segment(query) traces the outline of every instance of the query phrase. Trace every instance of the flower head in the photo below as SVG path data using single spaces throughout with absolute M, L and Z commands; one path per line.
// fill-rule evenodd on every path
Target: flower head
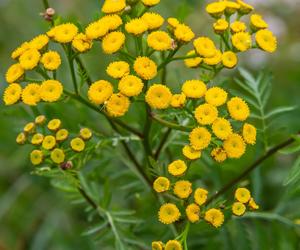
M 200 37 L 196 39 L 195 39 L 193 43 L 194 47 L 196 51 L 201 57 L 210 58 L 215 56 L 217 50 L 215 45 L 213 41 L 210 38 L 206 37 Z
M 250 5 L 241 0 L 237 0 L 237 2 L 240 6 L 239 11 L 240 14 L 245 15 L 250 13 L 254 8 Z
M 137 36 L 142 34 L 148 30 L 148 25 L 146 21 L 143 20 L 145 19 L 140 18 L 136 18 L 134 19 L 133 19 L 127 23 L 126 22 L 125 28 L 128 33 L 132 34 Z
M 50 70 L 57 70 L 61 64 L 61 59 L 59 54 L 55 51 L 49 51 L 44 54 L 43 55 L 41 59 L 41 63 L 42 63 L 45 69 Z
M 257 45 L 263 50 L 268 52 L 271 53 L 275 52 L 277 48 L 277 40 L 276 38 L 271 31 L 264 29 L 263 30 L 259 30 L 256 34 L 255 37 Z
M 219 147 L 216 147 L 218 148 L 214 148 L 211 152 L 211 155 L 213 159 L 217 162 L 221 163 L 225 161 L 227 159 L 227 155 L 225 150 L 223 148 Z
M 53 102 L 58 101 L 61 96 L 63 92 L 63 87 L 61 83 L 59 81 L 55 80 L 47 80 L 43 82 L 40 88 L 40 95 L 42 100 L 48 102 Z
M 70 145 L 73 151 L 74 150 L 76 152 L 82 152 L 85 148 L 85 143 L 81 138 L 77 137 L 77 138 L 72 139 L 70 143 Z
M 197 107 L 195 111 L 195 117 L 198 123 L 202 125 L 207 125 L 211 124 L 217 119 L 218 115 L 218 111 L 216 107 L 210 104 L 206 103 Z
M 248 144 L 254 145 L 256 142 L 256 137 L 257 133 L 256 129 L 253 125 L 246 123 L 245 123 L 243 127 L 243 137 L 244 141 Z
M 85 52 L 91 49 L 93 44 L 92 40 L 90 39 L 89 39 L 87 35 L 83 33 L 78 33 L 74 38 L 72 42 L 72 47 L 76 50 L 81 53 Z
M 31 70 L 37 66 L 39 62 L 41 56 L 40 52 L 36 49 L 29 49 L 20 56 L 19 61 L 22 68 L 26 70 Z
M 30 159 L 32 164 L 35 165 L 40 165 L 43 161 L 44 155 L 43 157 L 43 152 L 40 150 L 33 150 L 30 154 Z
M 176 177 L 181 176 L 186 172 L 187 168 L 187 166 L 184 161 L 180 160 L 176 160 L 174 161 L 168 165 L 168 172 L 172 175 Z
M 244 22 L 240 21 L 235 21 L 231 23 L 230 26 L 231 32 L 234 33 L 245 32 L 247 28 L 246 24 Z
M 16 81 L 21 78 L 24 74 L 24 70 L 20 63 L 16 63 L 9 67 L 9 68 L 6 73 L 5 77 L 7 82 L 10 83 L 12 83 Z
M 51 152 L 50 157 L 53 162 L 57 164 L 60 164 L 64 162 L 65 160 L 65 154 L 63 150 L 58 148 L 55 149 Z
M 190 40 L 194 39 L 195 35 L 191 28 L 188 26 L 184 24 L 178 24 L 175 29 L 174 33 L 175 37 L 178 41 L 186 43 L 192 41 Z
M 130 67 L 128 63 L 124 61 L 116 61 L 111 63 L 110 63 L 106 70 L 106 73 L 113 78 L 118 79 L 122 78 L 130 73 Z
M 250 21 L 251 25 L 255 30 L 260 29 L 264 29 L 268 28 L 268 24 L 263 20 L 262 16 L 257 14 L 253 14 L 252 16 L 251 14 Z
M 16 103 L 20 100 L 22 92 L 22 88 L 19 84 L 15 83 L 11 83 L 5 90 L 3 96 L 3 100 L 6 106 L 7 105 L 12 105 Z
M 181 181 L 177 181 L 174 186 L 174 190 L 173 190 L 175 195 L 181 199 L 187 199 L 190 195 L 192 192 L 192 183 L 188 181 L 184 180 L 179 180 Z
M 181 243 L 179 241 L 175 240 L 170 240 L 166 243 L 165 250 L 181 250 L 183 249 Z
M 68 130 L 64 129 L 61 129 L 57 131 L 56 134 L 56 140 L 60 142 L 64 141 L 68 138 L 69 134 Z
M 235 199 L 240 202 L 244 204 L 249 202 L 250 198 L 251 200 L 251 195 L 250 191 L 246 188 L 238 188 L 237 190 L 236 188 L 235 195 Z
M 144 85 L 141 79 L 137 77 L 132 75 L 129 75 L 124 77 L 119 81 L 118 88 L 120 92 L 121 93 L 126 96 L 130 97 L 137 96 L 142 92 Z
M 239 202 L 235 202 L 232 206 L 232 213 L 237 216 L 241 216 L 245 213 L 246 209 L 246 207 L 243 203 Z
M 101 80 L 96 82 L 91 85 L 88 91 L 88 97 L 90 101 L 97 105 L 103 104 L 106 101 L 110 98 L 113 93 L 113 88 L 112 84 L 107 81 Z
M 49 121 L 47 125 L 47 128 L 51 131 L 56 131 L 60 128 L 62 123 L 60 119 L 53 119 Z
M 179 210 L 175 204 L 170 203 L 166 203 L 160 207 L 159 214 L 158 212 L 159 221 L 164 224 L 171 224 L 175 222 L 180 219 L 181 214 Z
M 189 145 L 187 145 L 183 147 L 182 152 L 185 157 L 190 160 L 195 160 L 200 158 L 201 156 L 201 151 L 197 150 L 195 150 Z
M 44 137 L 43 134 L 37 133 L 33 135 L 31 139 L 31 144 L 36 145 L 40 145 L 43 141 Z
M 57 42 L 62 43 L 68 43 L 72 42 L 72 41 L 77 34 L 78 33 L 78 29 L 76 25 L 71 23 L 64 23 L 66 24 L 61 24 L 57 26 L 56 26 L 49 31 L 51 32 L 46 34 L 49 36 Z
M 214 30 L 217 34 L 221 34 L 228 29 L 229 25 L 229 23 L 224 19 L 218 19 L 213 25 Z
M 146 101 L 149 105 L 151 107 L 155 109 L 164 109 L 168 108 L 171 102 L 172 98 L 172 94 L 168 87 L 164 86 L 166 85 L 158 84 L 153 84 L 148 90 L 145 97 Z
M 152 241 L 151 247 L 152 245 L 152 250 L 163 250 L 164 245 L 163 244 L 161 241 L 154 241 L 153 243 Z
M 182 94 L 176 94 L 172 96 L 171 105 L 174 108 L 182 108 L 186 102 L 186 97 L 184 93 L 180 93 Z
M 170 188 L 170 182 L 168 178 L 164 177 L 159 177 L 154 181 L 153 185 L 153 189 L 157 192 L 160 193 L 168 191 Z
M 219 139 L 224 140 L 228 138 L 228 136 L 232 134 L 232 127 L 229 121 L 223 118 L 218 118 L 213 122 L 212 127 L 213 132 Z
M 213 57 L 205 58 L 203 60 L 205 64 L 212 66 L 214 66 L 218 64 L 222 61 L 222 54 L 220 50 L 216 50 L 215 53 L 215 55 Z
M 120 12 L 125 9 L 126 5 L 126 0 L 105 0 L 103 5 L 102 8 L 102 12 L 104 12 L 106 14 L 111 14 Z
M 163 25 L 164 21 L 164 18 L 160 15 L 156 13 L 152 12 L 146 12 L 141 18 L 147 23 L 149 31 L 150 30 L 154 30 L 159 28 Z
M 106 109 L 109 115 L 115 117 L 120 117 L 124 115 L 128 110 L 130 105 L 130 101 L 128 97 L 124 96 L 125 95 L 118 93 L 120 94 L 112 94 L 110 98 L 108 100 L 106 104 Z
M 217 18 L 221 17 L 223 14 L 225 10 L 226 6 L 226 5 L 225 1 L 221 1 L 219 2 L 215 2 L 211 3 L 206 6 L 206 12 L 212 16 L 212 17 Z
M 139 57 L 135 60 L 134 65 L 134 69 L 138 76 L 145 80 L 150 80 L 154 78 L 157 74 L 157 66 L 154 61 L 147 57 Z
M 246 102 L 242 99 L 238 97 L 233 97 L 228 101 L 227 106 L 230 116 L 234 119 L 238 121 L 242 121 L 246 120 L 249 116 L 250 115 L 250 111 L 248 106 Z
M 49 150 L 53 149 L 56 145 L 56 141 L 55 137 L 51 135 L 46 135 L 48 136 L 45 136 L 42 143 L 42 147 L 47 150 Z
M 156 5 L 159 4 L 160 0 L 141 0 L 144 5 L 151 7 Z
M 22 94 L 22 101 L 26 104 L 31 106 L 35 106 L 41 99 L 40 92 L 40 88 L 41 88 L 39 84 L 34 83 L 30 83 L 23 89 Z
M 198 127 L 194 129 L 193 129 L 189 136 L 189 138 L 192 148 L 196 150 L 202 150 L 208 147 L 211 141 L 211 135 L 209 131 L 206 128 L 202 127 Z
M 237 55 L 233 52 L 231 51 L 227 51 L 222 54 L 222 63 L 226 68 L 230 68 L 230 69 L 235 67 L 237 65 L 238 61 Z
M 227 92 L 223 89 L 219 87 L 213 87 L 209 89 L 208 89 L 205 94 L 205 99 L 207 103 L 217 107 L 222 106 L 227 100 L 227 96 L 228 96 Z
M 251 35 L 247 32 L 240 32 L 238 33 L 233 34 L 232 38 L 231 38 L 233 46 L 238 50 L 243 52 L 249 50 L 252 44 Z
M 182 92 L 187 96 L 185 97 L 196 99 L 200 98 L 204 96 L 207 90 L 205 83 L 199 80 L 189 80 L 185 82 L 182 87 Z
M 197 204 L 193 203 L 191 204 L 189 204 L 186 208 L 186 214 L 188 219 L 191 223 L 195 223 L 199 221 L 200 219 L 200 208 Z
M 221 226 L 223 224 L 224 220 L 224 214 L 218 209 L 213 208 L 206 211 L 204 218 L 205 220 L 213 226 L 217 228 Z
M 48 46 L 49 40 L 49 39 L 47 35 L 43 34 L 41 35 L 39 35 L 32 39 L 29 43 L 30 44 L 28 44 L 30 48 L 39 50 L 43 49 L 47 44 Z
M 80 136 L 83 140 L 87 140 L 91 139 L 92 135 L 93 135 L 92 131 L 88 128 L 82 128 L 80 131 Z
M 88 39 L 93 40 L 101 38 L 107 34 L 109 30 L 109 26 L 104 24 L 103 20 L 100 19 L 100 20 L 93 22 L 88 25 L 85 30 L 85 33 Z
M 233 134 L 230 134 L 224 142 L 224 150 L 225 150 L 228 157 L 231 158 L 239 158 L 244 154 L 246 149 L 246 145 L 243 139 L 240 135 L 232 133 Z
M 258 210 L 259 208 L 259 204 L 258 206 L 253 198 L 250 198 L 248 205 L 249 206 L 251 210 Z
M 208 195 L 208 191 L 202 188 L 197 188 L 194 193 L 194 199 L 195 203 L 199 205 L 200 206 L 202 206 L 207 200 Z
M 197 57 L 193 58 L 189 58 L 184 60 L 185 65 L 189 68 L 194 68 L 198 67 L 201 63 L 203 59 L 200 57 Z M 196 56 L 196 54 L 195 50 L 192 50 L 188 52 L 186 56 Z
M 148 46 L 155 50 L 160 51 L 170 50 L 172 44 L 172 40 L 168 33 L 163 31 L 155 31 L 151 33 L 148 36 L 147 40 Z
M 103 38 L 102 43 L 102 48 L 105 54 L 112 54 L 120 50 L 123 45 L 124 45 L 125 41 L 125 36 L 122 32 L 118 31 L 115 31 L 108 34 Z

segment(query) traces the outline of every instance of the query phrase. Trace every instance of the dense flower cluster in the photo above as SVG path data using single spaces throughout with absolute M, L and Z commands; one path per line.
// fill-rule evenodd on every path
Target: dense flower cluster
M 46 163 L 53 165 L 58 165 L 62 168 L 70 168 L 72 164 L 71 161 L 72 157 L 74 159 L 73 155 L 84 151 L 86 147 L 86 143 L 92 138 L 92 133 L 90 129 L 86 128 L 82 128 L 79 133 L 79 135 L 71 139 L 70 135 L 68 130 L 62 127 L 62 122 L 58 119 L 53 119 L 46 123 L 46 117 L 42 115 L 37 117 L 36 117 L 35 121 L 29 123 L 25 125 L 23 131 L 17 136 L 16 141 L 19 145 L 23 145 L 28 144 L 34 147 L 30 154 L 30 159 L 32 164 L 36 166 Z M 47 130 L 47 133 L 44 132 Z
M 46 33 L 24 43 L 12 52 L 11 57 L 16 62 L 7 69 L 6 80 L 9 85 L 4 92 L 3 100 L 6 105 L 12 105 L 22 101 L 25 105 L 35 106 L 41 101 L 50 103 L 59 101 L 66 95 L 105 115 L 108 119 L 113 116 L 112 121 L 124 116 L 129 112 L 132 103 L 145 102 L 147 117 L 163 125 L 189 133 L 182 149 L 182 155 L 168 165 L 166 176 L 158 176 L 153 183 L 153 189 L 160 194 L 168 193 L 169 197 L 173 197 L 172 202 L 166 202 L 159 208 L 158 219 L 164 224 L 172 224 L 184 219 L 188 226 L 192 223 L 198 223 L 202 219 L 217 229 L 225 220 L 223 207 L 219 205 L 208 206 L 208 191 L 201 187 L 193 188 L 193 183 L 185 178 L 191 162 L 200 159 L 203 154 L 208 154 L 219 164 L 228 159 L 238 159 L 245 154 L 247 146 L 256 144 L 256 128 L 246 120 L 250 117 L 250 107 L 241 97 L 233 96 L 225 89 L 215 85 L 214 78 L 224 69 L 232 69 L 237 66 L 239 53 L 254 49 L 259 49 L 271 53 L 277 49 L 277 39 L 268 28 L 268 24 L 259 14 L 253 13 L 254 8 L 241 0 L 235 2 L 225 0 L 211 3 L 206 6 L 206 12 L 215 19 L 212 27 L 216 37 L 197 36 L 191 28 L 174 17 L 170 17 L 166 20 L 158 13 L 150 11 L 152 7 L 158 4 L 160 0 L 127 1 L 123 0 L 105 0 L 101 10 L 105 14 L 82 29 L 73 23 L 56 23 Z M 52 120 L 47 124 L 48 134 L 45 134 L 45 116 L 38 116 L 34 122 L 28 123 L 16 139 L 18 144 L 31 144 L 36 148 L 29 154 L 33 165 L 48 163 L 63 166 L 75 155 L 85 150 L 87 141 L 92 137 L 92 133 L 88 128 L 81 129 L 80 135 L 65 143 L 69 138 L 69 132 L 61 127 L 61 121 L 57 119 Z M 79 54 L 88 53 L 95 44 L 101 47 L 104 54 L 118 57 L 105 68 L 110 80 L 99 79 L 95 81 L 86 76 L 88 88 L 78 87 L 75 65 L 83 74 L 87 74 Z M 187 68 L 201 72 L 198 78 L 185 80 L 181 86 L 179 93 L 174 93 L 167 81 L 166 66 L 175 60 L 182 60 Z M 254 210 L 259 208 L 248 189 L 240 188 L 235 191 L 235 200 L 231 207 L 233 215 L 242 216 L 247 208 Z M 61 55 L 50 47 L 52 43 L 60 44 L 66 54 L 71 71 L 74 91 L 70 91 L 58 80 L 57 71 L 62 64 Z M 160 241 L 152 242 L 152 250 L 183 250 L 183 242 L 186 238 L 187 230 L 165 244 Z M 189 115 L 188 124 L 177 124 L 178 120 L 172 121 L 164 120 L 160 115 L 170 110 Z M 185 56 L 175 57 L 176 53 L 184 46 L 191 46 Z M 42 79 L 32 80 L 31 73 L 40 75 Z

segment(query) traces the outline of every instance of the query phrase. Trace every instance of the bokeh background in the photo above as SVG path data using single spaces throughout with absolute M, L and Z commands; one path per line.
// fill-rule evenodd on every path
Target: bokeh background
M 0 106 L 0 250 L 25 249 L 39 250 L 48 249 L 58 250 L 63 249 L 101 249 L 89 238 L 80 236 L 88 224 L 84 212 L 80 207 L 72 206 L 66 196 L 52 187 L 47 179 L 30 175 L 31 167 L 28 161 L 28 150 L 16 145 L 15 138 L 23 125 L 34 117 L 30 109 L 20 105 L 6 108 L 1 101 Z M 300 89 L 300 0 L 271 0 L 265 1 L 249 0 L 270 24 L 270 29 L 277 35 L 279 43 L 277 52 L 271 55 L 257 51 L 252 51 L 241 58 L 242 66 L 255 74 L 261 70 L 266 69 L 273 72 L 274 76 L 270 107 L 279 106 L 300 105 L 299 93 Z M 39 15 L 43 10 L 42 0 L 0 0 L 0 90 L 1 96 L 6 85 L 4 78 L 5 71 L 12 62 L 10 58 L 10 52 L 22 42 L 46 31 L 48 26 Z M 279 157 L 269 163 L 256 178 L 262 178 L 258 183 L 257 191 L 262 208 L 266 210 L 279 209 L 278 205 L 285 192 L 282 183 L 295 157 L 295 155 Z M 211 33 L 211 20 L 204 11 L 204 1 L 198 0 L 163 0 L 156 10 L 167 16 L 176 16 L 183 19 L 192 26 L 197 35 L 207 35 Z M 267 239 L 265 245 L 257 245 L 247 249 L 299 249 L 299 228 L 283 225 L 274 221 L 272 229 L 264 222 L 256 222 L 260 229 L 259 234 Z M 98 14 L 102 0 L 50 0 L 51 6 L 56 9 L 58 14 L 70 20 L 79 20 L 84 25 L 94 19 Z M 95 127 L 102 123 L 100 119 L 91 115 L 78 112 L 76 106 L 63 107 L 63 111 L 54 105 L 50 108 L 43 105 L 40 109 L 50 116 L 63 117 L 66 126 L 76 129 L 78 124 L 90 124 L 90 118 Z M 100 48 L 94 48 L 95 53 L 91 53 L 84 58 L 92 75 L 96 78 L 104 77 L 104 70 L 109 61 L 101 53 Z M 295 111 L 278 121 L 278 129 L 286 127 L 286 135 L 296 131 L 300 126 L 300 111 Z M 193 77 L 194 73 L 187 72 L 177 64 L 173 64 L 170 68 L 169 81 L 182 82 L 189 77 Z M 216 236 L 215 243 L 212 249 L 223 249 L 223 241 L 239 242 L 238 235 L 233 233 L 229 234 L 225 231 Z M 300 202 L 299 194 L 282 201 L 291 205 L 288 211 L 291 220 L 297 219 Z M 238 75 L 237 71 L 230 72 L 229 78 Z M 236 244 L 232 249 L 246 249 Z M 63 73 L 62 68 L 62 74 L 66 82 L 70 81 Z M 236 227 L 237 231 L 243 229 Z

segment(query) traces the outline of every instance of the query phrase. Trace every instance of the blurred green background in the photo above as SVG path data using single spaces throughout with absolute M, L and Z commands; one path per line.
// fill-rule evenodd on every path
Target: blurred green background
M 29 108 L 21 105 L 6 108 L 1 101 L 0 109 L 0 250 L 25 249 L 41 250 L 46 249 L 58 250 L 63 249 L 101 249 L 90 238 L 79 236 L 88 226 L 83 208 L 71 205 L 68 198 L 49 184 L 49 180 L 29 175 L 32 168 L 28 161 L 28 149 L 17 146 L 15 142 L 15 137 L 25 123 L 33 119 L 33 114 Z M 300 35 L 299 28 L 300 2 L 292 0 L 281 0 L 255 1 L 248 1 L 255 5 L 257 11 L 265 16 L 266 20 L 270 23 L 270 28 L 278 37 L 278 51 L 271 55 L 258 51 L 252 51 L 241 57 L 241 65 L 250 70 L 255 74 L 262 69 L 272 71 L 274 75 L 272 96 L 269 106 L 289 106 L 300 105 L 299 93 L 300 89 Z M 10 52 L 22 42 L 46 31 L 48 26 L 38 14 L 43 11 L 43 5 L 41 0 L 0 0 L 0 77 L 1 95 L 6 84 L 4 80 L 4 74 L 11 63 Z M 256 193 L 263 210 L 271 210 L 278 209 L 292 220 L 300 219 L 299 208 L 300 204 L 299 193 L 295 193 L 292 197 L 285 197 L 286 191 L 282 183 L 290 168 L 295 156 L 282 156 L 270 161 L 264 169 L 256 175 L 257 180 Z M 179 16 L 192 26 L 197 35 L 207 35 L 212 33 L 211 26 L 212 20 L 204 11 L 204 2 L 200 0 L 162 0 L 160 5 L 154 9 L 166 16 Z M 300 249 L 299 240 L 300 230 L 292 226 L 288 226 L 275 221 L 267 222 L 253 221 L 258 234 L 263 233 L 261 242 L 254 245 L 249 249 Z M 98 15 L 101 0 L 50 0 L 51 7 L 55 8 L 58 14 L 70 20 L 79 20 L 84 26 Z M 78 112 L 80 107 L 75 105 L 63 106 L 63 111 L 55 105 L 51 106 L 41 105 L 39 109 L 50 116 L 63 118 L 66 127 L 77 129 L 79 124 L 93 127 L 104 126 L 103 121 L 92 113 Z M 234 230 L 229 232 L 225 229 L 215 233 L 214 243 L 207 243 L 203 238 L 203 249 L 227 249 L 225 245 L 232 249 L 247 249 L 236 243 L 242 240 L 238 235 L 241 231 L 246 235 L 245 240 L 254 236 L 249 232 L 250 228 L 240 224 Z M 104 57 L 99 48 L 94 48 L 94 53 L 83 56 L 94 79 L 105 77 L 105 68 L 109 61 Z M 299 110 L 276 121 L 281 132 L 284 126 L 286 136 L 300 129 L 300 115 Z M 175 84 L 179 84 L 189 78 L 196 76 L 194 71 L 187 71 L 180 63 L 169 66 L 169 81 Z M 254 151 L 246 160 L 252 160 L 260 154 Z M 230 71 L 227 75 L 230 79 L 239 73 Z M 65 68 L 61 69 L 61 73 L 65 79 L 66 84 L 70 84 L 64 73 Z M 280 202 L 284 202 L 286 206 L 282 211 L 279 206 Z M 246 165 L 246 161 L 238 165 Z M 234 225 L 235 221 L 229 223 Z

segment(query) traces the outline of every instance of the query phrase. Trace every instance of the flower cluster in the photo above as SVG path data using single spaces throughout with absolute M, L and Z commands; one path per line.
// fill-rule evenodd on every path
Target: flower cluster
M 29 144 L 34 146 L 34 150 L 30 154 L 30 159 L 32 164 L 36 166 L 40 165 L 44 163 L 48 163 L 52 165 L 58 165 L 64 168 L 68 168 L 72 166 L 71 160 L 74 159 L 74 153 L 76 157 L 76 155 L 85 150 L 87 141 L 92 138 L 92 133 L 90 129 L 86 128 L 82 128 L 79 133 L 79 135 L 71 139 L 68 129 L 62 128 L 62 122 L 58 119 L 52 119 L 46 125 L 46 117 L 42 115 L 37 117 L 36 117 L 35 121 L 30 123 L 26 124 L 22 132 L 17 136 L 16 141 L 19 145 Z M 46 133 L 45 131 L 49 131 Z

